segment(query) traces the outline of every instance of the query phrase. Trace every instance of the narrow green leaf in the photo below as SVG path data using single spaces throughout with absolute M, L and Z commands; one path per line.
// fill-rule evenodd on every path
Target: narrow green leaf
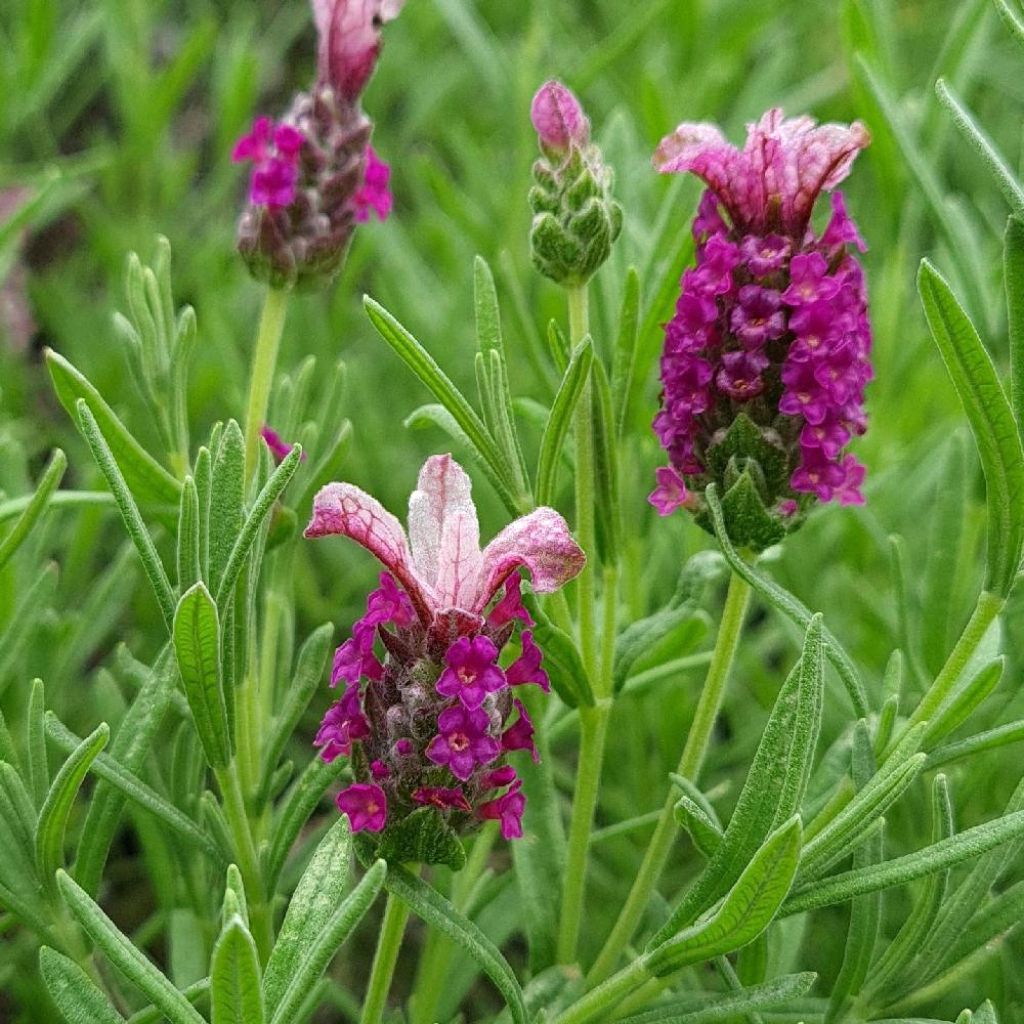
M 84 399 L 79 399 L 77 406 L 80 428 L 88 443 L 95 459 L 110 487 L 127 530 L 140 555 L 144 570 L 156 597 L 165 621 L 169 629 L 174 613 L 174 597 L 165 570 L 127 483 L 89 406 Z
M 347 890 L 351 871 L 351 832 L 347 816 L 340 816 L 320 841 L 290 900 L 277 940 L 266 967 L 263 984 L 267 1013 L 274 1016 L 302 958 L 305 954 L 313 937 L 321 933 Z
M 143 502 L 175 507 L 179 502 L 180 483 L 142 448 L 93 385 L 69 362 L 51 349 L 45 349 L 47 366 L 58 398 L 74 422 L 81 422 L 77 403 L 84 401 L 102 433 L 128 486 Z
M 322 977 L 338 949 L 353 932 L 381 891 L 389 874 L 386 861 L 377 860 L 367 871 L 363 878 L 353 891 L 336 909 L 318 934 L 306 934 L 306 952 L 297 965 L 293 975 L 288 978 L 288 984 L 270 1024 L 286 1024 L 294 1019 L 309 991 Z
M 755 854 L 716 911 L 705 920 L 658 944 L 650 944 L 644 958 L 653 974 L 663 976 L 685 966 L 735 951 L 760 935 L 771 923 L 790 890 L 799 862 L 802 829 L 799 816 L 794 816 L 769 837 Z
M 1011 384 L 1011 406 L 1019 434 L 1024 438 L 1024 219 L 1012 215 L 1008 219 L 1004 239 L 1004 281 L 1007 300 L 1008 326 Z
M 135 1013 L 128 1020 L 128 1024 L 162 1024 L 164 1017 L 160 1010 L 154 1006 L 149 1006 Z M 181 994 L 192 1003 L 195 1004 L 208 995 L 210 987 L 209 978 L 203 978 L 181 990 Z
M 804 795 L 820 727 L 823 684 L 821 617 L 817 615 L 812 618 L 800 658 L 780 690 L 766 725 L 735 809 L 719 845 L 707 866 L 651 941 L 655 945 L 667 940 L 709 908 L 733 886 L 770 833 L 798 811 Z
M 45 687 L 42 679 L 33 679 L 31 687 L 26 714 L 25 731 L 25 750 L 27 758 L 27 777 L 36 806 L 41 807 L 47 796 L 50 786 L 50 774 L 45 741 Z
M 269 890 L 275 887 L 288 855 L 300 832 L 330 787 L 350 769 L 345 758 L 338 758 L 329 763 L 316 756 L 311 759 L 302 773 L 292 786 L 284 801 L 275 823 L 270 847 L 266 855 L 265 874 Z
M 932 334 L 969 419 L 979 451 L 987 485 L 988 529 L 987 589 L 1003 596 L 1008 594 L 1017 574 L 1024 542 L 1024 449 L 1010 407 L 997 376 L 995 368 L 974 327 L 944 279 L 927 260 L 922 260 L 918 277 L 918 287 Z
M 568 634 L 553 623 L 541 609 L 539 603 L 533 594 L 523 594 L 523 600 L 535 622 L 533 629 L 535 639 L 544 652 L 545 667 L 552 685 L 559 696 L 568 706 L 574 708 L 581 705 L 592 706 L 595 701 L 590 680 L 575 642 Z
M 950 113 L 957 128 L 966 140 L 976 151 L 988 167 L 1005 199 L 1015 212 L 1024 215 L 1024 190 L 991 139 L 945 80 L 940 78 L 935 85 L 936 95 Z
M 224 429 L 213 461 L 208 520 L 209 570 L 206 577 L 214 591 L 218 590 L 223 573 L 241 531 L 244 518 L 245 484 L 245 442 L 237 421 L 231 420 Z
M 866 893 L 906 883 L 980 855 L 1000 845 L 1024 835 L 1024 811 L 1018 811 L 975 827 L 910 854 L 859 870 L 852 870 L 799 888 L 782 909 L 785 916 L 849 900 Z
M 26 644 L 53 598 L 58 578 L 58 566 L 54 563 L 49 563 L 30 584 L 27 590 L 18 600 L 9 623 L 0 634 L 0 695 L 13 680 L 18 660 Z
M 55 777 L 40 811 L 35 837 L 36 863 L 39 876 L 46 887 L 52 885 L 56 870 L 62 866 L 64 838 L 69 814 L 82 783 L 94 759 L 106 745 L 110 732 L 106 723 L 101 723 L 76 749 L 63 764 Z
M 67 1024 L 123 1024 L 125 1018 L 118 1013 L 107 998 L 81 967 L 62 953 L 45 945 L 40 948 L 39 959 L 40 972 L 48 992 Z
M 937 748 L 929 756 L 926 768 L 932 769 L 978 753 L 1014 743 L 1024 741 L 1024 718 Z
M 994 0 L 996 8 L 1004 23 L 1018 43 L 1024 46 L 1024 21 L 1018 12 L 1014 10 L 1008 0 Z
M 53 452 L 36 488 L 23 512 L 10 530 L 0 541 L 0 570 L 4 567 L 27 537 L 35 524 L 44 513 L 66 470 L 67 460 L 63 451 L 57 447 Z
M 805 631 L 808 627 L 813 614 L 798 599 L 743 559 L 733 546 L 726 532 L 721 507 L 716 488 L 713 484 L 706 489 L 705 493 L 717 538 L 730 567 L 773 607 Z M 842 680 L 858 717 L 868 717 L 869 709 L 866 692 L 851 658 L 829 629 L 822 624 L 822 635 L 825 645 L 825 653 Z
M 589 375 L 593 358 L 592 340 L 587 335 L 574 350 L 555 397 L 541 442 L 536 478 L 536 499 L 539 506 L 549 505 L 554 500 L 558 468 L 575 409 Z
M 552 319 L 548 325 L 547 336 L 549 348 L 558 373 L 564 376 L 568 367 L 570 359 L 570 344 L 561 327 L 556 320 Z
M 222 928 L 226 928 L 234 916 L 240 917 L 244 926 L 249 927 L 249 918 L 247 901 L 241 871 L 234 863 L 228 865 L 226 876 L 224 898 L 222 908 Z
M 509 1009 L 514 1024 L 528 1024 L 528 1018 L 521 988 L 512 969 L 497 948 L 478 926 L 468 919 L 448 900 L 429 885 L 400 866 L 393 865 L 388 869 L 385 884 L 386 889 L 404 901 L 421 920 L 446 935 L 472 958 L 495 985 Z
M 724 836 L 724 832 L 715 812 L 703 793 L 689 780 L 682 776 L 673 774 L 672 781 L 681 791 L 681 795 L 674 808 L 674 816 L 677 823 L 688 832 L 695 846 L 704 858 L 708 860 L 713 858 L 721 846 Z
M 257 538 L 275 503 L 280 497 L 300 465 L 302 449 L 297 443 L 274 471 L 261 490 L 235 539 L 217 587 L 217 606 L 223 610 L 242 571 L 246 559 L 252 550 Z
M 202 1017 L 188 1001 L 152 963 L 116 926 L 95 902 L 62 870 L 57 875 L 58 887 L 69 909 L 96 946 L 125 978 L 141 990 L 164 1014 L 172 1024 L 206 1024 Z
M 220 646 L 220 630 L 216 604 L 203 583 L 199 582 L 187 591 L 179 601 L 173 624 L 174 647 L 184 690 L 207 761 L 216 771 L 226 768 L 232 756 L 232 738 L 229 728 L 221 675 Z
M 200 569 L 199 578 L 210 580 L 210 528 L 211 498 L 213 483 L 213 459 L 209 448 L 201 446 L 195 459 L 194 475 L 199 513 L 199 537 Z
M 142 687 L 133 700 L 119 726 L 109 751 L 112 758 L 130 772 L 137 773 L 150 753 L 175 689 L 177 667 L 168 644 L 145 677 Z M 92 792 L 76 855 L 73 875 L 81 887 L 92 896 L 97 893 L 108 854 L 121 817 L 126 798 L 125 794 L 109 782 L 99 778 Z
M 615 427 L 611 388 L 601 359 L 594 359 L 591 370 L 591 406 L 593 430 L 595 485 L 595 513 L 599 555 L 603 565 L 612 566 L 618 563 L 621 530 L 618 469 L 618 441 Z
M 262 796 L 266 798 L 272 777 L 277 769 L 282 755 L 300 720 L 323 679 L 333 640 L 334 630 L 333 624 L 325 623 L 311 634 L 300 649 L 294 675 L 288 688 L 284 705 L 274 720 L 269 737 L 261 754 L 264 764 L 263 778 L 260 790 Z
M 15 769 L 5 762 L 0 762 L 0 879 L 6 887 L 18 891 L 24 896 L 34 899 L 38 884 L 34 856 L 34 833 L 36 822 L 36 813 L 24 784 Z
M 952 694 L 947 699 L 929 721 L 922 746 L 929 749 L 960 727 L 987 698 L 999 684 L 1005 664 L 1005 658 L 1001 656 L 986 664 Z
M 619 1019 L 619 1024 L 716 1024 L 737 1019 L 737 1015 L 750 1014 L 757 1011 L 781 1008 L 786 1004 L 808 994 L 817 978 L 814 972 L 782 976 L 764 983 L 726 993 L 706 996 L 695 994 L 659 1005 L 651 1011 Z M 698 1008 L 694 1004 L 699 999 L 706 1003 Z
M 178 589 L 182 593 L 202 578 L 200 543 L 200 513 L 199 498 L 195 483 L 191 476 L 186 476 L 182 490 L 179 514 L 177 537 L 177 567 Z
M 424 346 L 418 341 L 387 311 L 370 297 L 364 297 L 364 306 L 371 321 L 381 336 L 451 414 L 484 460 L 490 463 L 496 474 L 514 491 L 507 466 L 492 438 L 488 435 L 485 425 L 467 400 L 444 373 Z
M 210 976 L 211 1018 L 212 1024 L 263 1024 L 266 1018 L 261 983 L 259 957 L 254 940 L 241 917 L 235 916 L 224 927 L 214 947 L 211 959 Z
M 491 350 L 503 354 L 504 348 L 501 329 L 499 308 L 494 279 L 489 264 L 478 254 L 474 260 L 474 303 L 476 332 L 479 351 L 487 359 Z
M 640 279 L 636 268 L 631 266 L 627 273 L 623 289 L 623 296 L 619 319 L 619 325 L 613 357 L 611 383 L 614 411 L 614 421 L 617 436 L 621 437 L 625 433 L 630 398 L 636 368 L 637 348 L 639 337 Z
M 140 807 L 152 814 L 193 845 L 206 852 L 218 864 L 223 863 L 223 853 L 218 845 L 189 818 L 110 756 L 101 752 L 91 764 L 91 771 L 99 777 L 109 782 Z M 49 738 L 68 753 L 74 751 L 83 741 L 74 734 L 51 712 L 46 713 L 46 731 Z

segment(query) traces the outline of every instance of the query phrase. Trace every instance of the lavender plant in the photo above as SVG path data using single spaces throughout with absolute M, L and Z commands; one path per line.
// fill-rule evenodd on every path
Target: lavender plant
M 1019 97 L 990 92 L 1002 65 L 1019 70 L 1024 16 L 1012 0 L 965 4 L 939 46 L 935 99 L 900 100 L 927 79 L 897 67 L 895 28 L 880 5 L 849 1 L 806 79 L 789 29 L 821 33 L 825 5 L 653 5 L 642 15 L 623 0 L 561 5 L 566 21 L 505 6 L 328 0 L 284 7 L 257 38 L 242 5 L 223 4 L 224 30 L 200 13 L 168 44 L 171 7 L 62 11 L 20 0 L 8 34 L 20 92 L 1 94 L 0 136 L 24 173 L 0 184 L 18 202 L 0 225 L 0 273 L 11 314 L 0 322 L 0 790 L 0 1020 L 171 1024 L 727 1022 L 1015 1022 L 1024 1012 L 1019 925 L 1024 908 L 1018 577 L 1024 545 L 1024 188 L 1010 159 Z M 740 41 L 768 29 L 787 61 L 760 75 Z M 93 329 L 97 268 L 113 251 L 121 286 Z M 90 99 L 121 111 L 124 137 L 98 144 Z M 702 115 L 751 116 L 742 150 Z M 557 38 L 571 26 L 595 45 L 578 65 Z M 826 123 L 762 106 L 801 97 Z M 74 257 L 47 271 L 64 232 L 77 233 Z M 232 256 L 227 199 L 246 191 Z M 953 127 L 981 158 L 969 177 Z M 100 40 L 107 83 L 82 56 Z M 81 109 L 52 86 L 64 78 L 82 89 Z M 91 148 L 79 164 L 64 158 L 83 131 Z M 198 132 L 209 152 L 200 164 L 185 157 Z M 922 254 L 912 297 L 905 269 Z

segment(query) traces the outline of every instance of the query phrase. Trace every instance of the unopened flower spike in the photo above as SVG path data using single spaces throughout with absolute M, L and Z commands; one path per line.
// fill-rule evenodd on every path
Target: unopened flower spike
M 384 566 L 379 588 L 369 595 L 366 613 L 336 653 L 331 685 L 343 687 L 342 695 L 327 711 L 315 742 L 325 760 L 349 756 L 356 781 L 337 796 L 338 809 L 349 816 L 354 831 L 377 835 L 377 854 L 393 861 L 446 863 L 458 869 L 464 857 L 458 837 L 490 818 L 497 820 L 506 839 L 521 836 L 525 798 L 511 757 L 537 757 L 534 732 L 518 687 L 529 682 L 548 689 L 541 651 L 527 625 L 533 623 L 520 598 L 520 567 L 527 572 L 534 592 L 553 592 L 580 572 L 586 558 L 555 510 L 542 507 L 510 524 L 481 550 L 477 517 L 468 476 L 449 454 L 427 459 L 409 503 L 409 530 L 369 495 L 349 483 L 331 483 L 317 494 L 306 537 L 345 535 L 369 550 Z M 501 661 L 502 649 L 511 641 L 519 623 L 519 656 Z
M 390 169 L 369 144 L 373 126 L 360 107 L 360 96 L 374 70 L 381 46 L 381 25 L 398 14 L 403 0 L 311 0 L 318 36 L 318 74 L 311 91 L 298 93 L 280 122 L 261 115 L 234 147 L 231 159 L 252 164 L 247 206 L 238 225 L 238 249 L 254 276 L 277 287 L 312 286 L 329 282 L 342 263 L 355 223 L 368 220 L 372 211 L 382 221 L 391 212 Z
M 534 184 L 528 196 L 533 215 L 530 235 L 531 250 L 534 262 L 541 272 L 558 283 L 569 286 L 585 283 L 606 260 L 622 226 L 621 206 L 611 197 L 612 172 L 604 163 L 600 149 L 590 141 L 590 125 L 576 97 L 560 82 L 553 80 L 542 85 L 532 100 L 531 116 L 542 154 L 533 167 Z
M 851 439 L 865 431 L 864 390 L 871 377 L 871 333 L 863 271 L 851 249 L 866 249 L 838 191 L 832 193 L 832 215 L 819 235 L 810 224 L 812 211 L 821 192 L 832 190 L 848 175 L 857 153 L 871 141 L 864 125 L 818 125 L 808 116 L 787 120 L 774 108 L 749 127 L 745 148 L 732 147 L 713 124 L 685 123 L 660 143 L 653 162 L 661 172 L 693 172 L 707 184 L 692 229 L 696 245 L 696 266 L 685 271 L 673 318 L 667 323 L 661 364 L 662 402 L 653 426 L 669 458 L 649 499 L 662 515 L 686 506 L 708 530 L 711 524 L 702 492 L 711 481 L 717 483 L 732 542 L 760 551 L 798 526 L 814 501 L 860 504 L 865 469 L 846 448 Z

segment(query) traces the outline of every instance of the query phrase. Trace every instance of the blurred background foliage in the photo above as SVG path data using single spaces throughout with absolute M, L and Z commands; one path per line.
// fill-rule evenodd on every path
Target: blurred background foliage
M 406 429 L 402 421 L 429 397 L 377 337 L 361 309 L 364 292 L 378 299 L 421 339 L 458 385 L 473 383 L 472 258 L 480 253 L 495 269 L 524 437 L 535 449 L 541 431 L 530 398 L 549 404 L 556 381 L 545 354 L 547 322 L 564 317 L 562 294 L 529 266 L 526 192 L 536 145 L 527 105 L 542 79 L 560 76 L 581 96 L 616 178 L 626 217 L 622 238 L 595 283 L 595 343 L 609 350 L 627 267 L 637 266 L 643 284 L 643 389 L 630 411 L 636 426 L 623 482 L 630 536 L 624 595 L 635 618 L 659 606 L 673 589 L 682 559 L 711 541 L 681 516 L 659 521 L 645 500 L 660 453 L 648 427 L 657 403 L 655 360 L 687 249 L 696 184 L 656 176 L 649 163 L 655 142 L 684 118 L 718 121 L 733 139 L 769 105 L 831 121 L 867 121 L 874 138 L 844 190 L 871 250 L 865 256 L 875 330 L 876 379 L 869 390 L 870 431 L 857 448 L 870 470 L 865 509 L 820 509 L 771 565 L 778 579 L 825 619 L 860 663 L 877 696 L 886 659 L 896 646 L 908 651 L 909 692 L 918 694 L 959 634 L 981 581 L 984 484 L 955 394 L 928 336 L 912 283 L 920 255 L 930 254 L 963 295 L 998 365 L 1007 359 L 999 250 L 1007 203 L 937 100 L 933 84 L 941 74 L 970 105 L 1014 169 L 1021 167 L 1024 54 L 983 0 L 407 0 L 364 101 L 375 123 L 374 146 L 393 167 L 394 216 L 359 229 L 344 271 L 332 291 L 296 298 L 289 311 L 280 367 L 293 377 L 304 359 L 318 360 L 303 418 L 318 418 L 328 368 L 347 363 L 343 413 L 354 425 L 343 474 L 400 512 L 423 457 L 450 444 L 436 428 Z M 194 438 L 242 410 L 260 292 L 233 251 L 233 233 L 246 176 L 228 154 L 256 112 L 277 112 L 312 78 L 314 35 L 304 0 L 6 0 L 0 7 L 0 190 L 25 189 L 30 204 L 0 232 L 0 270 L 9 276 L 2 309 L 23 314 L 0 328 L 0 492 L 24 494 L 56 444 L 70 454 L 65 487 L 96 487 L 98 474 L 48 381 L 41 352 L 51 346 L 84 371 L 145 443 L 157 438 L 130 383 L 124 346 L 111 327 L 130 249 L 150 259 L 157 232 L 173 244 L 176 301 L 195 306 L 200 330 L 189 405 Z M 0 579 L 0 626 L 32 602 L 24 629 L 0 648 L 0 701 L 16 718 L 33 676 L 46 678 L 48 704 L 83 735 L 102 717 L 116 723 L 125 705 L 122 643 L 144 661 L 155 655 L 158 613 L 115 515 L 96 509 L 52 513 L 23 556 Z M 699 666 L 617 704 L 598 826 L 660 806 L 666 773 L 675 763 L 702 673 Z M 706 773 L 707 789 L 727 807 L 734 799 L 782 675 L 799 650 L 796 630 L 755 604 L 715 746 Z M 337 544 L 302 552 L 295 566 L 296 637 L 328 618 L 346 631 L 377 568 L 353 547 Z M 988 995 L 1011 1022 L 1024 1016 L 1023 939 L 1011 935 L 920 1010 L 946 1017 Z M 1007 747 L 948 768 L 961 828 L 996 816 L 1020 776 L 1020 748 Z M 589 956 L 609 927 L 645 840 L 642 832 L 602 840 L 582 939 Z M 49 1020 L 41 986 L 13 941 L 0 955 L 0 1021 Z M 1022 716 L 1019 591 L 1005 616 L 1007 672 L 973 722 L 976 730 Z M 816 914 L 814 934 L 793 935 L 787 968 L 836 974 L 847 910 Z M 129 838 L 109 864 L 122 922 L 143 921 L 149 901 L 137 847 Z M 928 772 L 891 818 L 892 853 L 922 846 L 928 837 Z M 851 710 L 835 678 L 829 684 L 824 743 L 848 734 Z M 477 475 L 485 536 L 504 523 L 498 501 Z M 564 728 L 556 745 L 566 797 L 572 781 L 572 729 Z M 888 897 L 884 928 L 891 935 L 907 913 L 906 893 Z M 706 637 L 673 637 L 664 657 L 700 649 Z M 670 868 L 662 891 L 677 892 L 684 871 Z M 709 622 L 717 618 L 721 594 L 707 595 Z M 360 977 L 357 957 L 344 970 Z

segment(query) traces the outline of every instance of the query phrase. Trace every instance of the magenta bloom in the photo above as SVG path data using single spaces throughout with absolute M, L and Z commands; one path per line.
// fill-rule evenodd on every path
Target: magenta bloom
M 549 80 L 540 87 L 532 100 L 530 113 L 532 122 L 542 146 L 556 152 L 568 150 L 571 145 L 584 146 L 589 142 L 590 125 L 576 96 L 558 80 Z
M 466 636 L 461 637 L 448 648 L 445 657 L 446 668 L 436 684 L 437 693 L 449 697 L 457 697 L 467 709 L 479 708 L 487 694 L 494 693 L 507 685 L 505 675 L 497 665 L 498 649 L 487 636 L 477 635 L 471 639 Z
M 366 162 L 362 185 L 357 191 L 353 199 L 356 222 L 366 222 L 369 218 L 371 210 L 376 213 L 379 220 L 384 221 L 389 215 L 393 205 L 393 199 L 389 186 L 391 172 L 389 165 L 379 158 L 372 146 L 368 146 L 366 152 Z
M 427 459 L 410 502 L 408 538 L 398 521 L 374 499 L 350 484 L 330 484 L 317 495 L 306 537 L 344 534 L 371 551 L 386 567 L 362 617 L 336 652 L 331 684 L 346 682 L 345 696 L 328 711 L 316 740 L 325 758 L 348 755 L 358 784 L 376 786 L 387 798 L 387 818 L 379 844 L 384 852 L 410 814 L 418 814 L 417 835 L 430 815 L 459 832 L 477 827 L 500 796 L 494 791 L 508 788 L 507 820 L 518 822 L 526 802 L 507 757 L 523 749 L 536 758 L 532 724 L 511 688 L 531 682 L 549 689 L 541 653 L 530 629 L 520 629 L 520 656 L 503 672 L 498 658 L 521 624 L 532 622 L 522 603 L 519 567 L 528 570 L 534 590 L 552 592 L 579 572 L 585 559 L 560 514 L 542 507 L 508 526 L 481 551 L 476 510 L 472 501 L 469 478 L 449 455 Z M 504 833 L 516 834 L 510 823 Z
M 523 837 L 522 820 L 526 800 L 517 783 L 507 794 L 484 804 L 480 807 L 480 815 L 484 818 L 500 820 L 502 837 L 508 840 Z
M 261 429 L 261 436 L 277 462 L 281 461 L 291 453 L 292 445 L 284 441 L 279 434 L 268 425 L 264 425 Z M 307 454 L 303 451 L 300 456 L 300 461 L 306 462 L 307 458 Z
M 819 193 L 835 188 L 848 174 L 858 151 L 870 142 L 862 124 L 817 126 L 809 117 L 784 120 L 780 110 L 772 110 L 749 128 L 745 148 L 733 148 L 713 125 L 685 123 L 660 143 L 654 163 L 661 172 L 694 172 L 708 185 L 693 225 L 698 265 L 684 273 L 675 315 L 666 326 L 661 370 L 664 397 L 653 427 L 670 459 L 650 499 L 663 515 L 686 502 L 708 526 L 701 494 L 709 482 L 717 482 L 732 540 L 757 548 L 773 543 L 801 521 L 812 500 L 860 503 L 863 468 L 844 446 L 865 429 L 864 389 L 871 377 L 871 335 L 862 270 L 848 247 L 864 248 L 838 191 L 832 194 L 833 216 L 819 237 L 809 223 Z M 742 487 L 746 522 L 730 521 L 728 491 L 736 485 Z M 754 501 L 764 508 L 764 516 L 750 518 Z
M 465 783 L 478 765 L 487 765 L 498 758 L 502 745 L 488 732 L 490 724 L 488 715 L 479 708 L 471 709 L 457 705 L 444 710 L 438 718 L 439 733 L 426 748 L 426 756 L 436 764 L 448 766 L 454 776 Z
M 388 813 L 387 796 L 378 785 L 356 783 L 341 791 L 336 798 L 336 804 L 340 812 L 348 815 L 353 832 L 366 831 L 377 833 L 384 829 Z

